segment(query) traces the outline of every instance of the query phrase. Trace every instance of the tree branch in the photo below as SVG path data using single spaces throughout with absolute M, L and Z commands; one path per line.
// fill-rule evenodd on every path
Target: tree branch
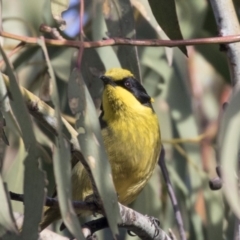
M 162 171 L 163 176 L 166 183 L 169 196 L 173 206 L 174 214 L 175 212 L 175 217 L 178 227 L 181 239 L 182 240 L 187 240 L 185 232 L 182 218 L 180 210 L 178 204 L 177 199 L 172 186 L 168 172 L 166 167 L 165 160 L 165 151 L 162 145 L 162 148 L 161 153 L 159 158 L 159 162 L 158 162 Z
M 138 40 L 134 39 L 120 38 L 110 38 L 102 40 L 96 41 L 87 41 L 83 42 L 79 41 L 71 40 L 49 39 L 45 38 L 45 42 L 47 45 L 58 46 L 66 46 L 80 48 L 82 47 L 87 48 L 95 48 L 107 46 L 123 45 L 142 46 L 163 46 L 168 47 L 187 46 L 207 44 L 218 44 L 231 43 L 240 42 L 240 35 L 228 35 L 230 36 L 215 37 L 184 40 L 170 40 L 150 39 L 152 40 L 146 39 Z M 18 35 L 3 31 L 1 31 L 0 36 L 7 38 L 18 40 L 25 43 L 37 45 L 38 39 L 39 38 Z
M 24 87 L 20 86 L 21 93 L 23 97 L 25 103 L 31 115 L 37 119 L 40 123 L 54 135 L 58 134 L 57 133 L 56 128 L 57 130 L 57 120 L 55 114 L 55 110 L 48 105 L 35 95 L 26 89 Z M 62 121 L 64 125 L 63 132 L 67 140 L 71 142 L 73 149 L 71 150 L 75 151 L 79 151 L 80 153 L 80 147 L 77 138 L 78 133 L 77 132 L 62 116 Z M 3 74 L 2 75 L 5 83 L 8 90 L 9 90 L 9 80 L 7 76 Z
M 210 0 L 215 18 L 218 27 L 219 35 L 222 37 L 229 35 L 235 35 L 240 34 L 240 27 L 236 13 L 234 8 L 233 1 L 231 0 Z M 229 65 L 229 67 L 231 75 L 232 84 L 234 87 L 237 83 L 239 89 L 240 85 L 240 63 L 239 59 L 240 53 L 240 43 L 236 43 L 232 44 L 227 44 L 225 49 L 226 49 Z
M 236 12 L 234 7 L 233 0 L 210 0 L 215 18 L 218 27 L 219 35 L 224 36 L 234 34 L 240 34 L 240 27 Z M 227 44 L 225 48 L 227 54 L 227 58 L 230 72 L 232 87 L 233 85 L 233 94 L 238 92 L 240 89 L 240 43 L 234 43 L 230 44 Z M 240 219 L 236 216 L 234 239 L 240 239 Z M 224 167 L 222 168 L 223 174 L 223 182 L 227 181 L 227 171 Z M 240 170 L 240 161 L 238 156 L 238 164 L 237 170 L 238 174 L 238 184 L 239 186 Z M 238 195 L 239 197 L 240 191 L 238 186 Z M 220 145 L 218 151 L 221 152 L 221 147 Z M 238 149 L 238 155 L 239 157 L 239 147 Z M 235 191 L 235 187 L 233 187 L 233 191 Z M 222 164 L 224 159 L 221 159 Z M 230 196 L 228 194 L 227 198 Z M 232 181 L 231 186 L 232 188 Z M 230 164 L 232 163 L 227 163 Z
M 125 228 L 132 232 L 133 232 L 138 235 L 141 239 L 150 240 L 168 240 L 172 239 L 158 226 L 158 220 L 155 219 L 151 217 L 145 216 L 127 207 L 122 205 L 119 203 L 120 214 L 122 218 L 122 223 L 117 225 L 121 228 Z M 97 231 L 108 227 L 107 219 L 105 218 L 100 218 L 96 220 L 95 220 L 85 223 L 82 227 L 83 232 L 85 233 L 85 237 L 87 237 L 91 236 Z
M 137 235 L 142 239 L 149 240 L 172 240 L 158 225 L 157 220 L 151 217 L 145 216 L 119 203 L 120 214 L 122 219 L 122 223 L 117 226 L 125 228 L 133 232 Z M 83 232 L 85 237 L 90 237 L 93 233 L 97 231 L 108 227 L 108 223 L 105 217 L 95 220 L 86 223 L 82 226 Z M 74 208 L 84 210 L 90 211 L 94 213 L 102 213 L 102 210 L 94 202 L 74 201 L 72 203 Z M 45 202 L 45 206 L 54 207 L 59 207 L 58 199 L 47 197 Z M 18 202 L 23 202 L 24 198 L 24 195 L 11 192 L 9 192 L 11 200 L 20 201 Z

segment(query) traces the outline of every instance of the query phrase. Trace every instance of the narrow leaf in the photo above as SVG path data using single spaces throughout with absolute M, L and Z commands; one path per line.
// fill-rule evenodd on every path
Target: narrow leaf
M 0 213 L 0 237 L 7 231 L 13 232 L 16 233 L 18 232 L 12 210 L 11 206 L 11 202 L 10 202 L 8 190 L 6 184 L 4 183 L 2 178 L 0 174 L 0 200 L 1 204 Z
M 182 40 L 183 38 L 180 27 L 176 10 L 175 0 L 167 0 L 169 1 L 161 0 L 148 0 L 153 13 L 158 23 L 169 38 L 173 40 Z M 187 50 L 185 46 L 182 46 L 178 48 L 187 56 Z
M 91 97 L 88 90 L 82 77 L 79 73 L 77 69 L 74 69 L 71 75 L 69 85 L 78 86 L 78 91 L 69 91 L 69 96 L 70 100 L 74 98 L 78 105 L 75 109 L 75 111 L 79 117 L 77 120 L 76 125 L 79 133 L 78 138 L 85 160 L 90 169 L 99 195 L 100 195 L 108 221 L 108 222 L 113 234 L 116 235 L 118 232 L 117 224 L 120 220 L 117 198 L 113 182 L 110 164 L 107 159 L 107 155 L 104 146 L 99 123 L 97 113 Z M 85 100 L 82 100 L 84 96 Z
M 103 86 L 101 81 L 99 81 L 99 76 L 103 74 L 105 70 L 104 66 L 96 50 L 97 49 L 85 49 L 83 55 L 81 67 L 81 72 L 86 82 L 85 82 L 91 95 L 93 99 L 94 100 L 101 97 L 102 93 Z
M 240 142 L 240 91 L 234 93 L 226 109 L 223 116 L 220 127 L 220 131 L 218 139 L 218 143 L 219 155 L 221 163 L 222 175 L 224 184 L 223 187 L 226 197 L 232 209 L 239 219 L 240 217 L 239 192 L 237 175 L 238 169 Z
M 4 127 L 5 125 L 5 121 L 4 114 L 10 111 L 10 105 L 8 96 L 6 86 L 4 82 L 2 74 L 0 73 L 0 107 L 0 136 L 6 145 L 9 145 L 9 142 L 5 133 Z
M 136 33 L 134 21 L 133 10 L 131 5 L 130 0 L 104 0 L 103 5 L 103 12 L 107 26 L 110 36 L 108 37 L 120 37 L 131 38 L 135 39 Z M 137 48 L 134 46 L 119 46 L 117 52 L 118 58 L 123 68 L 129 69 L 135 76 L 140 82 L 141 80 L 139 62 Z
M 160 39 L 167 40 L 169 40 L 165 33 L 161 28 L 155 18 L 150 7 L 148 0 L 131 0 L 131 2 L 135 8 L 139 11 L 146 21 L 149 22 L 149 23 L 155 31 L 157 35 Z M 165 52 L 168 63 L 171 67 L 172 64 L 173 56 L 173 49 L 168 47 L 164 47 Z M 144 30 L 142 28 L 141 35 Z M 146 38 L 150 38 L 149 34 Z
M 51 9 L 53 17 L 57 22 L 60 26 L 62 30 L 64 29 L 66 24 L 65 25 L 65 21 L 62 18 L 61 16 L 63 11 L 67 10 L 69 5 L 69 0 L 51 0 Z
M 28 152 L 28 156 L 26 158 L 24 163 L 25 167 L 24 178 L 24 218 L 23 229 L 21 233 L 23 239 L 36 239 L 38 236 L 38 226 L 41 219 L 42 214 L 42 210 L 45 192 L 44 190 L 45 182 L 44 176 L 43 172 L 39 168 L 39 156 L 36 139 L 33 131 L 32 124 L 30 117 L 23 100 L 17 81 L 16 77 L 14 73 L 11 65 L 5 53 L 0 44 L 0 51 L 6 64 L 8 74 L 10 83 L 9 86 L 11 97 L 12 98 L 10 102 L 13 111 L 21 129 L 22 133 L 22 137 L 24 142 L 25 148 Z
M 63 137 L 62 130 L 62 126 L 60 109 L 59 98 L 57 90 L 57 85 L 54 72 L 48 55 L 47 49 L 43 40 L 44 39 L 40 39 L 39 44 L 42 49 L 47 63 L 48 69 L 52 84 L 53 90 L 51 96 L 53 103 L 55 107 L 55 112 L 57 120 L 57 129 L 58 135 L 56 138 L 56 147 L 54 153 L 54 173 L 56 182 L 57 192 L 59 200 L 61 214 L 64 222 L 67 227 L 72 234 L 78 239 L 85 239 L 82 233 L 81 228 L 71 202 L 72 202 L 71 181 L 70 182 L 71 177 L 71 173 L 70 148 L 69 143 L 67 143 Z

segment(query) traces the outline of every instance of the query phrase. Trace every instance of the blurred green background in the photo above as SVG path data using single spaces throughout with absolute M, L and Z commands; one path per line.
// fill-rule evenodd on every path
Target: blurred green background
M 222 110 L 222 104 L 227 101 L 231 91 L 229 72 L 225 54 L 219 50 L 219 44 L 192 46 L 187 47 L 188 58 L 184 53 L 186 48 L 142 47 L 119 46 L 84 49 L 81 64 L 81 72 L 96 107 L 99 111 L 102 87 L 97 77 L 107 69 L 120 66 L 130 69 L 143 84 L 149 94 L 155 99 L 154 108 L 159 118 L 163 143 L 166 153 L 166 163 L 177 198 L 184 222 L 187 238 L 193 240 L 234 239 L 235 218 L 224 198 L 222 190 L 211 191 L 209 187 L 209 180 L 217 175 L 215 170 L 218 160 L 216 152 L 216 138 L 219 127 L 219 116 Z M 64 5 L 69 1 L 26 1 L 2 0 L 2 27 L 4 31 L 24 36 L 37 37 L 43 35 L 47 38 L 51 38 L 50 34 L 39 32 L 39 26 L 43 23 L 57 28 L 65 39 L 79 39 L 79 29 L 82 24 L 85 41 L 95 41 L 110 37 L 120 37 L 142 39 L 172 39 L 176 39 L 182 35 L 183 39 L 217 36 L 218 32 L 213 15 L 211 7 L 207 1 L 198 0 L 176 1 L 176 12 L 170 8 L 172 14 L 168 14 L 166 3 L 159 1 L 155 15 L 158 21 L 157 14 L 165 14 L 160 27 L 154 17 L 149 4 L 155 1 L 139 0 L 126 1 L 112 0 L 85 1 L 84 14 L 80 25 L 79 12 L 79 2 L 72 0 L 68 9 Z M 46 60 L 39 45 L 26 45 L 23 49 L 9 58 L 13 65 L 20 84 L 32 92 L 51 106 L 51 87 Z M 149 183 L 131 207 L 144 214 L 158 218 L 161 224 L 161 228 L 168 232 L 169 227 L 179 240 L 178 230 L 172 206 L 158 166 Z M 11 122 L 7 122 L 4 128 L 9 143 L 8 147 L 1 139 L 0 144 L 1 175 L 11 192 L 23 193 L 24 160 L 26 155 L 22 139 Z M 68 102 L 67 91 L 68 81 L 71 73 L 76 64 L 78 50 L 70 47 L 62 46 L 47 46 L 48 52 L 56 79 L 60 103 L 59 107 L 64 114 L 73 118 Z M 43 151 L 41 164 L 47 173 L 48 183 L 48 196 L 52 194 L 55 185 L 52 162 L 52 149 L 53 143 L 49 132 L 44 131 L 32 117 L 34 123 L 33 127 L 36 139 L 41 144 Z M 51 9 L 51 4 L 55 3 L 60 12 L 64 10 L 63 16 L 66 22 L 66 26 L 60 26 L 54 18 Z M 1 42 L 6 53 L 10 53 L 19 41 L 4 38 L 0 38 Z M 112 239 L 109 229 L 97 233 L 100 239 Z M 12 201 L 13 212 L 23 212 L 23 207 L 22 203 Z M 138 239 L 130 236 L 123 230 L 118 239 Z M 240 2 L 235 0 L 235 7 L 240 19 Z M 2 72 L 7 73 L 3 61 L 0 66 Z M 178 18 L 178 24 L 175 20 L 174 16 Z M 181 139 L 173 142 L 172 139 Z

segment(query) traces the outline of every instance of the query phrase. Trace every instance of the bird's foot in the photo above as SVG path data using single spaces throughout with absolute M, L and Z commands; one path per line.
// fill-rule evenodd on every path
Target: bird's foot
M 98 199 L 94 194 L 90 194 L 92 195 L 88 195 L 85 199 L 85 202 L 90 203 L 95 205 L 95 209 L 102 210 L 103 210 L 103 207 L 101 202 L 100 199 Z M 96 216 L 98 212 L 99 211 L 95 211 L 94 210 L 93 215 L 95 218 Z
M 152 216 L 147 216 L 149 219 L 152 225 L 154 225 L 155 229 L 155 231 L 154 238 L 158 236 L 159 234 L 160 221 L 156 218 Z

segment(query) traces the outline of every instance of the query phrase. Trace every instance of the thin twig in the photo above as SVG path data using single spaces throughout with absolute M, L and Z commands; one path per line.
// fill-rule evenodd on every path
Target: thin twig
M 79 209 L 93 212 L 94 213 L 99 212 L 100 209 L 98 208 L 94 202 L 78 201 L 74 201 L 72 202 L 75 209 Z M 59 203 L 58 199 L 54 198 L 46 197 L 45 204 L 45 206 L 49 207 L 58 208 L 59 208 Z M 9 192 L 11 200 L 17 201 L 19 202 L 23 202 L 24 200 L 24 196 L 25 195 L 12 192 Z
M 45 24 L 41 24 L 39 28 L 40 31 L 46 33 L 50 34 L 53 39 L 64 40 L 64 39 L 59 32 L 57 28 L 53 28 Z
M 175 216 L 179 230 L 181 240 L 186 240 L 186 236 L 185 232 L 182 218 L 181 213 L 179 209 L 178 203 L 169 177 L 168 171 L 166 167 L 165 160 L 165 151 L 162 145 L 162 148 L 161 153 L 159 158 L 159 162 L 158 162 L 162 171 L 163 176 L 167 186 L 168 193 L 172 203 Z
M 173 144 L 173 146 L 180 155 L 183 156 L 188 163 L 202 176 L 200 177 L 207 178 L 207 175 L 195 162 L 190 158 L 189 157 L 185 150 L 184 149 L 180 144 Z
M 151 46 L 155 47 L 160 46 L 170 47 L 185 46 L 212 44 L 218 44 L 231 43 L 240 42 L 240 35 L 228 35 L 230 36 L 215 37 L 207 38 L 203 38 L 184 40 L 174 40 L 146 39 L 139 40 L 135 39 L 119 38 L 110 38 L 102 40 L 96 41 L 86 41 L 82 43 L 81 41 L 67 40 L 61 40 L 49 39 L 45 38 L 45 43 L 49 45 L 56 46 L 65 46 L 74 47 L 78 48 L 83 46 L 85 48 L 95 48 L 107 46 L 123 45 L 142 46 Z M 18 40 L 27 43 L 36 45 L 38 41 L 38 38 L 18 35 L 3 31 L 0 32 L 0 36 L 7 38 Z
M 164 140 L 163 138 L 162 143 L 167 144 L 171 144 L 175 145 L 173 144 L 189 143 L 198 143 L 205 139 L 205 138 L 209 136 L 205 133 L 206 134 L 202 134 L 194 138 L 177 138 L 168 140 Z

